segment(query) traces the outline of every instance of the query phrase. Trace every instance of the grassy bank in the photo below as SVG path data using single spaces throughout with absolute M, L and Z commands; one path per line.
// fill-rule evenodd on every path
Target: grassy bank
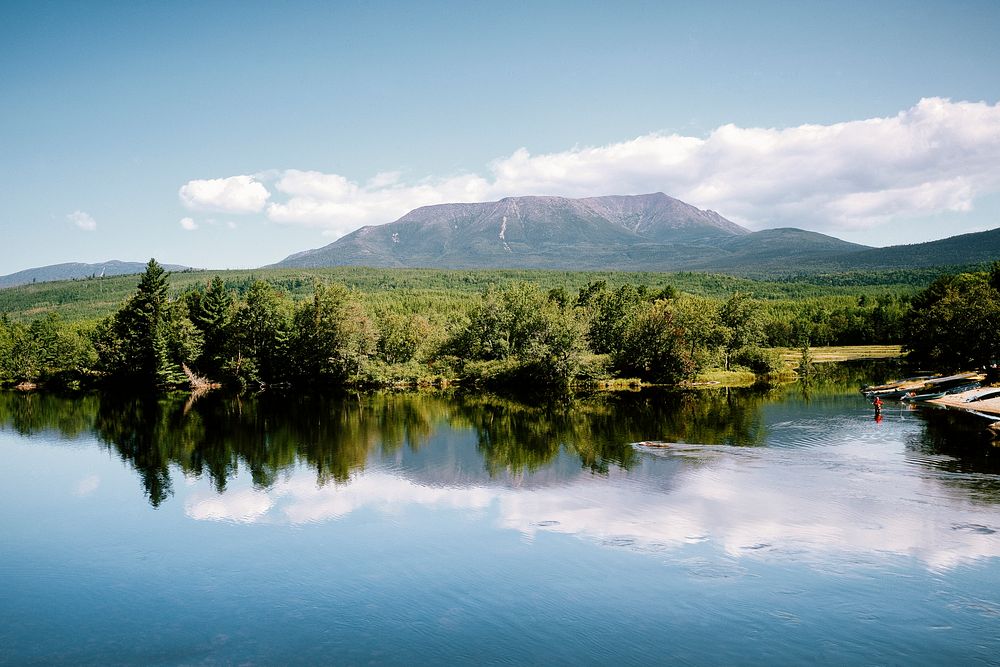
M 897 358 L 903 355 L 902 347 L 898 345 L 861 345 L 857 346 L 833 346 L 811 347 L 812 363 L 838 362 L 871 359 Z M 781 356 L 782 360 L 792 368 L 797 368 L 801 358 L 801 348 L 774 348 Z

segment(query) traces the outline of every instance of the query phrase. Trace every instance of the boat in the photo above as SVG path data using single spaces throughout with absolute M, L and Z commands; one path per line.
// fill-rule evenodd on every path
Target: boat
M 946 395 L 963 393 L 969 391 L 979 388 L 982 385 L 977 381 L 951 387 L 945 390 Z
M 929 400 L 940 397 L 948 393 L 956 393 L 978 387 L 980 382 L 987 376 L 973 372 L 968 372 L 942 377 L 920 378 L 911 378 L 883 385 L 865 387 L 862 392 L 870 401 L 875 398 L 890 399 L 905 399 L 908 395 L 912 401 L 914 396 L 922 396 L 945 392 L 940 395 L 919 400 Z
M 928 393 L 920 393 L 920 394 L 913 392 L 907 393 L 900 399 L 905 402 L 923 402 L 941 398 L 949 392 L 943 391 L 938 392 Z
M 989 389 L 974 396 L 970 397 L 965 400 L 966 403 L 982 401 L 1000 397 L 1000 388 L 993 388 L 989 388 Z

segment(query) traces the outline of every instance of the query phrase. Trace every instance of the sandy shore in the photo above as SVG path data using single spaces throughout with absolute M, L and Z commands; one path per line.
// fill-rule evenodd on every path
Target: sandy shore
M 956 409 L 979 412 L 985 414 L 1000 416 L 1000 397 L 996 397 L 985 400 L 973 402 L 966 402 L 966 400 L 984 392 L 988 388 L 980 388 L 956 394 L 947 395 L 941 398 L 928 401 L 928 403 Z

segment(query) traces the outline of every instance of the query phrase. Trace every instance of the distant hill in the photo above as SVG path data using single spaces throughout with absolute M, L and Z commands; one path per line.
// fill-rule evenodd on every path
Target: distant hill
M 112 276 L 142 273 L 146 266 L 146 262 L 124 262 L 115 260 L 93 264 L 79 263 L 64 263 L 28 269 L 0 277 L 0 288 L 4 288 L 27 284 L 63 280 L 83 279 L 91 277 Z M 162 265 L 167 271 L 182 271 L 190 268 L 183 265 Z
M 958 235 L 935 241 L 871 249 L 842 256 L 832 258 L 833 269 L 840 270 L 879 269 L 902 269 L 944 266 L 962 266 L 988 263 L 1000 259 L 1000 228 L 987 231 Z
M 753 233 L 713 211 L 702 210 L 661 193 L 630 196 L 611 196 L 576 199 L 557 197 L 511 197 L 494 202 L 440 205 L 417 208 L 393 223 L 364 227 L 324 247 L 291 255 L 273 266 L 280 267 L 320 267 L 346 265 L 382 267 L 604 269 L 659 271 L 732 268 L 765 262 L 786 263 L 799 257 L 828 257 L 868 248 L 823 235 L 790 228 Z

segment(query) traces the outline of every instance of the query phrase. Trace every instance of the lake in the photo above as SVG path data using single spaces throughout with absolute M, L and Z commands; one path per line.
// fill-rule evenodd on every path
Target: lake
M 188 399 L 0 393 L 0 662 L 7 664 L 608 664 L 988 664 L 1000 657 L 1000 451 L 974 416 L 888 405 L 880 422 L 856 389 L 891 372 L 881 365 L 832 365 L 815 381 L 770 389 L 619 392 L 550 402 L 453 393 L 374 394 L 333 397 L 264 396 L 240 399 L 214 394 Z M 665 450 L 631 445 L 645 439 L 683 443 Z

